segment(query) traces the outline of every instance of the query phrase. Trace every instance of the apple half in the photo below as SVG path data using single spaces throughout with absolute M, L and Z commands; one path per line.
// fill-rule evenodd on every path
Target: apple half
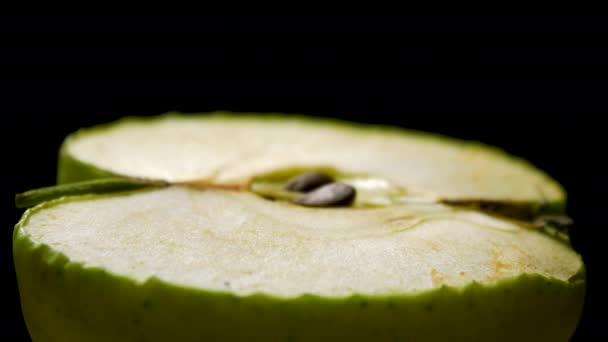
M 68 137 L 60 150 L 58 186 L 29 192 L 18 197 L 18 203 L 30 207 L 14 230 L 14 257 L 24 317 L 33 341 L 568 341 L 576 329 L 583 307 L 585 280 L 583 260 L 569 245 L 567 229 L 544 217 L 559 217 L 565 213 L 565 192 L 556 181 L 527 162 L 482 144 L 394 128 L 294 116 L 220 113 L 192 115 L 170 114 L 151 118 L 128 118 L 106 125 L 81 130 Z M 312 194 L 285 189 L 287 182 L 307 172 L 319 172 L 355 190 L 353 200 L 339 205 L 303 205 L 294 199 Z

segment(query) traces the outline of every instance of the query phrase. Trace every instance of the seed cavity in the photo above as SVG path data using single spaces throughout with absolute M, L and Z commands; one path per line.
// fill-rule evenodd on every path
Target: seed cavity
M 285 187 L 286 190 L 291 191 L 295 191 L 304 192 L 312 190 L 329 183 L 333 182 L 333 179 L 328 175 L 323 173 L 317 172 L 305 172 L 289 179 Z
M 293 202 L 304 206 L 317 207 L 324 207 L 347 206 L 352 203 L 356 195 L 355 187 L 342 183 L 335 182 L 327 184 L 294 199 Z

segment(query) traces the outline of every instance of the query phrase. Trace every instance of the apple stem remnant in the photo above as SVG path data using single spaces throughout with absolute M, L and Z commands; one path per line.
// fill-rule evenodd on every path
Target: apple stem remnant
M 209 182 L 195 181 L 176 183 L 171 183 L 166 181 L 142 179 L 126 177 L 110 177 L 45 187 L 31 190 L 16 195 L 15 200 L 15 204 L 17 208 L 27 208 L 32 207 L 43 202 L 66 196 L 72 196 L 92 194 L 100 194 L 138 190 L 148 188 L 159 188 L 174 185 L 180 185 L 200 190 L 211 189 L 217 189 L 239 191 L 243 191 L 247 189 L 244 185 L 222 184 L 213 184 Z
M 169 185 L 169 183 L 162 181 L 120 177 L 112 177 L 59 185 L 30 190 L 16 195 L 15 200 L 16 207 L 21 208 L 25 208 L 32 207 L 43 202 L 61 197 L 91 194 L 99 194 L 117 192 L 129 191 L 153 187 L 164 187 Z

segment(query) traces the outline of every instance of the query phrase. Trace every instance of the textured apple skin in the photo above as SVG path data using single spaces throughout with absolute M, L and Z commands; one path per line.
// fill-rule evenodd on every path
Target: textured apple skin
M 584 269 L 576 280 L 565 282 L 536 275 L 525 275 L 491 284 L 472 283 L 462 288 L 443 287 L 414 294 L 399 294 L 379 296 L 354 296 L 338 298 L 307 295 L 291 298 L 283 298 L 260 294 L 245 296 L 172 285 L 155 278 L 139 283 L 126 277 L 70 261 L 66 256 L 43 244 L 35 244 L 22 228 L 35 211 L 70 199 L 59 199 L 28 210 L 14 231 L 14 258 L 23 312 L 28 329 L 34 342 L 55 341 L 217 341 L 448 341 L 568 341 L 575 331 L 582 312 L 585 293 Z
M 71 156 L 67 151 L 65 142 L 61 148 L 59 154 L 57 176 L 57 184 L 64 184 L 76 182 L 118 176 L 107 171 L 85 163 Z M 65 140 L 69 141 L 70 137 Z
M 575 331 L 582 312 L 585 293 L 584 268 L 572 282 L 525 274 L 493 284 L 472 283 L 465 287 L 457 288 L 444 287 L 414 294 L 399 294 L 379 296 L 356 295 L 344 298 L 330 298 L 308 295 L 292 298 L 282 298 L 261 294 L 242 297 L 227 293 L 177 286 L 152 278 L 143 283 L 96 268 L 89 268 L 74 262 L 45 245 L 36 245 L 21 228 L 35 211 L 64 200 L 58 200 L 40 205 L 27 211 L 14 231 L 13 248 L 15 266 L 23 312 L 30 335 L 35 342 L 54 341 L 219 341 L 515 341 L 568 341 Z M 114 176 L 109 172 L 82 162 L 68 155 L 66 146 L 72 136 L 66 139 L 59 156 L 58 183 L 65 183 Z M 560 210 L 566 205 L 564 201 L 549 203 L 551 207 Z M 339 129 L 344 123 L 327 121 Z M 107 129 L 113 124 L 92 129 Z M 216 118 L 225 119 L 221 112 Z

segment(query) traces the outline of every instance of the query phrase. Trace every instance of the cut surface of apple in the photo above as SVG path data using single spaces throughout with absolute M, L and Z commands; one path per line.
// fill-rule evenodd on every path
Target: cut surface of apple
M 445 198 L 464 198 L 524 202 L 564 202 L 564 193 L 559 184 L 524 161 L 510 156 L 496 149 L 473 143 L 422 133 L 384 127 L 348 124 L 337 121 L 307 119 L 298 117 L 230 115 L 217 114 L 203 117 L 167 115 L 152 119 L 128 118 L 119 122 L 91 129 L 85 129 L 71 136 L 62 148 L 64 163 L 77 162 L 119 175 L 177 182 L 201 180 L 221 184 L 244 184 L 258 175 L 291 167 L 330 167 L 343 172 L 370 175 L 380 178 L 412 191 L 422 191 Z M 60 169 L 60 181 L 65 182 L 83 179 L 68 166 Z
M 27 210 L 14 232 L 14 255 L 24 315 L 34 341 L 148 341 L 251 340 L 280 341 L 365 340 L 468 341 L 567 341 L 575 330 L 582 311 L 585 289 L 584 262 L 568 243 L 566 230 L 552 236 L 531 221 L 540 212 L 562 213 L 566 195 L 557 182 L 524 161 L 483 145 L 403 130 L 304 118 L 223 114 L 130 119 L 78 132 L 67 139 L 60 152 L 59 181 L 66 183 L 111 176 L 162 181 L 163 186 L 109 193 L 59 197 Z M 284 188 L 290 178 L 311 170 L 321 172 L 356 191 L 355 200 L 335 206 L 308 207 L 292 200 L 302 193 Z M 531 209 L 525 219 L 473 206 L 452 204 L 458 202 L 505 203 Z
M 474 281 L 489 283 L 526 273 L 538 274 L 566 282 L 581 269 L 581 261 L 568 246 L 535 230 L 523 228 L 502 220 L 478 214 L 424 206 L 400 206 L 367 210 L 303 208 L 291 204 L 262 200 L 251 194 L 209 190 L 204 191 L 173 187 L 166 189 L 92 200 L 74 201 L 51 207 L 32 216 L 24 230 L 34 242 L 43 243 L 88 266 L 104 268 L 113 273 L 127 275 L 140 282 L 154 276 L 176 284 L 247 295 L 259 292 L 282 297 L 294 297 L 306 294 L 314 294 L 322 296 L 383 295 L 429 290 L 443 285 L 462 286 Z

